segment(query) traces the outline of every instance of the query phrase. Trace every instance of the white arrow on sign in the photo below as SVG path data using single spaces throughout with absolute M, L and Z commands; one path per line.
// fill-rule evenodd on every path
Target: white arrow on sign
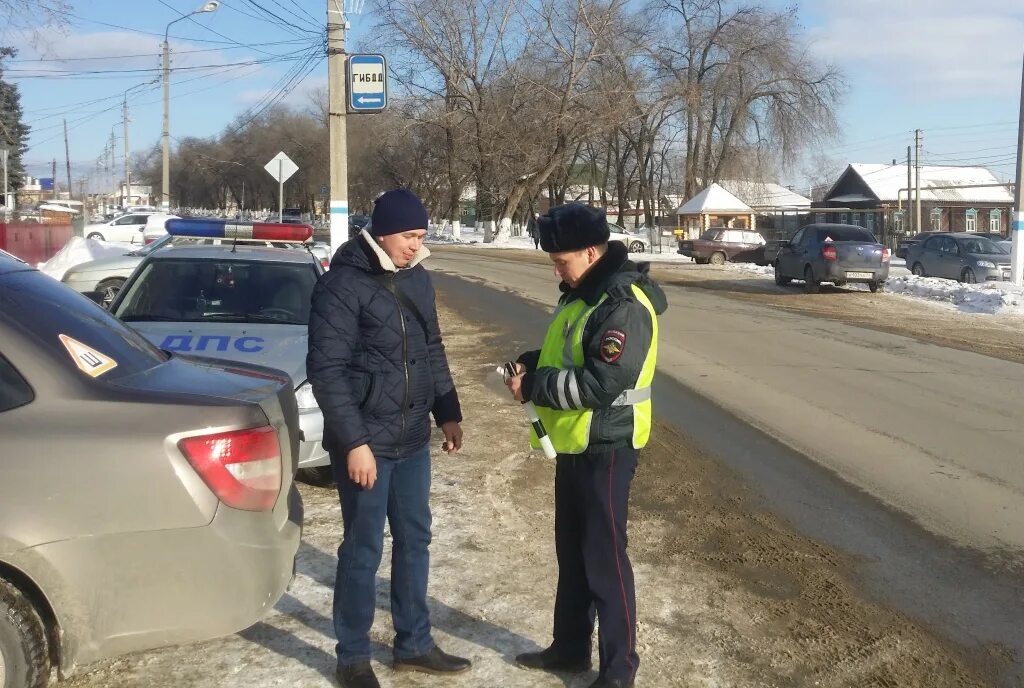
M 284 152 L 280 152 L 265 165 L 265 169 L 280 183 L 286 181 L 298 171 L 298 167 Z
M 374 104 L 381 103 L 383 99 L 378 97 L 368 98 L 364 96 L 357 97 L 357 102 L 362 105 L 363 104 Z

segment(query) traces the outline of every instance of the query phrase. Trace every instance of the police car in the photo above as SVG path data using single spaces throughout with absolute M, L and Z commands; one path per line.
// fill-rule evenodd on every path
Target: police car
M 322 444 L 324 421 L 305 374 L 311 293 L 323 270 L 320 260 L 305 246 L 314 231 L 307 225 L 267 223 L 244 224 L 216 219 L 170 219 L 165 227 L 175 241 L 148 254 L 129 278 L 110 305 L 110 312 L 167 353 L 243 361 L 281 370 L 290 375 L 299 405 L 301 437 L 298 475 L 308 482 L 325 485 L 332 481 L 329 457 Z M 178 242 L 184 236 L 198 241 Z

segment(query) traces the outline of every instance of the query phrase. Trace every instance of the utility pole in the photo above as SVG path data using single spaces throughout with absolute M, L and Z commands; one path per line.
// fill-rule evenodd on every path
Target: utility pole
M 915 194 L 916 198 L 915 203 L 915 225 L 919 233 L 922 229 L 921 206 L 920 177 L 920 159 L 922 147 L 922 131 L 919 129 L 915 131 Z
M 905 231 L 909 231 L 909 235 L 912 236 L 918 233 L 914 231 L 914 227 L 911 216 L 912 214 L 909 200 L 910 198 L 910 191 L 912 188 L 912 171 L 911 148 L 909 145 L 907 148 L 907 179 L 908 201 L 905 217 Z
M 52 199 L 56 200 L 58 196 L 58 189 L 56 173 L 56 166 L 57 162 L 55 157 L 52 162 L 52 181 L 53 185 L 52 190 Z
M 163 89 L 163 99 L 164 103 L 163 112 L 162 147 L 162 175 L 161 212 L 167 214 L 170 210 L 170 175 L 169 162 L 170 154 L 169 131 L 169 83 L 170 67 L 169 44 L 166 36 L 163 46 L 163 63 L 162 67 Z
M 126 94 L 123 104 L 124 147 L 124 179 L 125 188 L 123 205 L 126 209 L 131 203 L 131 189 L 129 159 L 129 118 Z
M 66 169 L 69 199 L 74 197 L 71 174 L 68 134 L 66 118 L 63 120 L 64 130 L 65 150 L 66 156 Z
M 329 105 L 330 202 L 330 239 L 332 254 L 348 239 L 348 198 L 347 147 L 345 75 L 346 62 L 345 45 L 347 21 L 343 11 L 343 0 L 328 0 L 327 20 L 328 34 L 327 50 L 328 55 Z
M 108 168 L 110 172 L 110 188 L 115 202 L 117 197 L 116 169 L 115 165 L 116 153 L 116 137 L 114 132 L 114 128 L 112 128 L 110 139 L 110 144 L 108 164 Z
M 1011 257 L 1012 272 L 1011 277 L 1014 284 L 1021 286 L 1024 281 L 1024 248 L 1021 244 L 1024 239 L 1024 190 L 1021 185 L 1024 181 L 1024 69 L 1022 69 L 1021 99 L 1019 113 L 1019 123 L 1017 157 L 1016 182 L 1014 194 L 1014 206 L 1012 218 L 1011 233 L 1012 242 Z

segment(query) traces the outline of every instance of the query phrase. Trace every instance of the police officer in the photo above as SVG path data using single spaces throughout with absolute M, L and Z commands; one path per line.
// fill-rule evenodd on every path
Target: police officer
M 595 616 L 598 620 L 599 676 L 590 688 L 633 686 L 639 661 L 636 645 L 636 604 L 632 569 L 626 550 L 628 496 L 639 453 L 648 441 L 652 423 L 651 388 L 656 362 L 659 315 L 667 306 L 663 291 L 647 275 L 647 265 L 629 262 L 625 245 L 609 241 L 609 230 L 603 211 L 580 204 L 556 206 L 537 220 L 541 247 L 550 255 L 563 294 L 540 350 L 525 353 L 518 359 L 519 373 L 506 382 L 515 399 L 533 401 L 557 453 L 555 481 L 555 543 L 559 571 L 554 612 L 553 641 L 545 650 L 518 655 L 517 662 L 524 667 L 552 671 L 584 672 L 591 668 L 591 646 Z

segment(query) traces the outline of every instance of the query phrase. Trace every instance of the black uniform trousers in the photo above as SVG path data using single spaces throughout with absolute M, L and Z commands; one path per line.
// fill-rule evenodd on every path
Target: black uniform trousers
M 627 448 L 603 453 L 588 453 L 577 455 L 559 455 L 556 461 L 555 494 L 555 541 L 559 571 L 554 614 L 553 646 L 563 657 L 589 660 L 595 615 L 599 623 L 598 636 L 601 676 L 627 682 L 633 680 L 640 662 L 636 649 L 636 608 L 633 572 L 627 553 L 627 513 L 630 488 L 637 464 L 638 450 Z

